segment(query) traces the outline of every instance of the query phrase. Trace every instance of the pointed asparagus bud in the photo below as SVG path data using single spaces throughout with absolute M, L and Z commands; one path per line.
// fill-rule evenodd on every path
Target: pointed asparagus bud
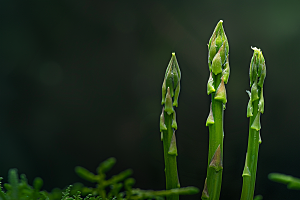
M 260 113 L 258 112 L 251 126 L 251 128 L 257 130 L 255 131 L 259 131 L 261 129 L 260 118 Z
M 169 67 L 169 69 L 167 73 L 166 80 L 166 84 L 167 88 L 170 88 L 170 94 L 172 98 L 174 95 L 174 85 L 173 78 L 172 67 Z
M 263 115 L 264 111 L 264 101 L 263 92 L 263 88 L 261 88 L 260 100 L 259 101 L 258 107 L 259 113 L 260 111 Z
M 174 130 L 172 137 L 169 149 L 168 154 L 171 155 L 177 156 L 178 155 L 177 152 L 176 139 L 175 135 L 175 131 Z
M 222 25 L 223 21 L 221 19 L 216 26 L 212 35 L 209 41 L 208 50 L 209 48 L 209 63 L 212 62 L 213 59 L 217 51 L 217 39 L 219 44 L 220 37 L 218 38 L 220 31 L 220 29 L 223 29 Z
M 210 64 L 211 63 L 217 51 L 215 50 L 217 50 L 216 47 L 216 35 L 213 35 L 214 37 L 212 40 L 209 50 L 209 56 L 208 60 Z
M 214 98 L 215 99 L 221 101 L 224 103 L 226 103 L 227 102 L 226 91 L 223 78 L 222 79 L 220 85 L 219 84 L 218 88 L 216 92 L 216 94 Z
M 219 50 L 220 55 L 221 59 L 221 61 L 222 67 L 225 63 L 226 55 L 225 46 L 225 42 L 223 42 L 223 43 Z
M 212 93 L 213 92 L 215 92 L 214 83 L 214 81 L 212 77 L 212 72 L 210 72 L 210 76 L 207 84 L 207 93 L 208 95 Z
M 176 118 L 176 114 L 175 109 L 173 115 L 172 123 L 171 127 L 175 129 L 176 131 L 177 129 L 177 125 Z
M 222 24 L 223 24 L 223 20 L 220 20 L 216 26 L 210 39 L 209 44 L 209 45 L 214 41 L 212 40 L 216 40 L 217 36 L 219 33 L 220 29 L 223 29 Z
M 212 68 L 212 72 L 216 75 L 222 72 L 222 63 L 220 53 L 220 51 L 218 51 L 218 52 L 213 59 L 211 67 Z
M 167 128 L 165 124 L 164 112 L 164 108 L 163 107 L 162 112 L 160 116 L 160 130 L 162 133 L 162 130 L 167 130 Z
M 181 73 L 179 67 L 175 54 L 176 53 L 172 53 L 172 56 L 165 73 L 165 75 L 162 87 L 162 106 L 165 102 L 165 100 L 168 86 L 170 89 L 170 93 L 171 97 L 174 97 L 174 106 L 178 106 L 178 96 L 180 91 L 180 87 L 179 85 L 181 77 Z
M 180 89 L 180 82 L 179 82 L 175 90 L 174 100 L 173 105 L 174 106 L 178 107 L 178 100 Z
M 251 98 L 252 102 L 258 99 L 259 99 L 258 93 L 257 82 L 258 81 L 255 81 L 252 86 L 251 89 Z
M 250 171 L 248 167 L 248 166 L 245 165 L 244 168 L 243 172 L 242 177 L 249 176 L 250 178 L 251 174 Z
M 217 171 L 221 171 L 219 170 L 223 169 L 222 159 L 221 156 L 221 152 L 220 145 L 219 145 L 214 154 L 210 163 L 209 167 L 213 168 Z
M 254 51 L 252 59 L 250 65 L 250 71 L 249 69 L 250 75 L 250 86 L 252 86 L 252 84 L 259 77 L 258 86 L 262 88 L 263 86 L 264 80 L 266 76 L 266 69 L 265 60 L 264 58 L 261 50 L 255 47 L 251 47 L 253 50 Z
M 210 112 L 206 122 L 206 126 L 208 126 L 214 124 L 214 120 L 212 108 L 212 102 L 210 105 Z
M 208 46 L 209 52 L 208 63 L 209 61 L 210 70 L 212 70 L 211 64 L 216 55 L 220 50 L 221 48 L 221 64 L 223 65 L 225 60 L 227 59 L 229 51 L 229 47 L 228 42 L 226 35 L 224 31 L 223 25 L 223 21 L 221 20 L 220 20 L 217 25 L 211 37 Z
M 174 111 L 172 103 L 172 98 L 170 93 L 170 89 L 168 86 L 167 91 L 167 93 L 165 103 L 165 111 L 166 111 L 168 115 L 172 114 Z
M 246 152 L 246 157 L 245 164 L 243 172 L 242 177 L 249 176 L 250 178 L 251 174 L 251 173 L 248 167 L 248 159 L 247 154 Z
M 204 199 L 209 199 L 209 196 L 207 186 L 207 177 L 205 180 L 204 189 L 203 189 L 201 198 Z
M 227 84 L 229 77 L 230 73 L 230 69 L 228 59 L 227 60 L 225 64 L 225 67 L 222 73 L 223 79 L 224 79 L 224 83 Z
M 253 105 L 250 97 L 247 108 L 247 117 L 249 117 L 253 116 Z
M 177 59 L 175 55 L 175 51 L 174 53 L 173 51 L 172 56 L 174 60 L 174 66 L 173 66 L 176 70 L 178 74 L 178 78 L 179 82 L 181 78 L 181 73 Z

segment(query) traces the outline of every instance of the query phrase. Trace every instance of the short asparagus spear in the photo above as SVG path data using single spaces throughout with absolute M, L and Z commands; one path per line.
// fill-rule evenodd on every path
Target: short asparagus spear
M 227 101 L 225 85 L 228 81 L 229 75 L 229 63 L 228 59 L 229 49 L 228 41 L 223 28 L 223 22 L 224 21 L 220 20 L 215 29 L 209 41 L 208 48 L 209 52 L 208 57 L 208 61 L 210 76 L 207 85 L 207 91 L 208 95 L 211 94 L 211 102 L 209 115 L 207 119 L 206 124 L 209 128 L 209 146 L 208 159 L 207 176 L 202 194 L 202 199 L 208 199 L 215 200 L 219 199 L 221 187 L 222 178 L 223 162 L 223 139 L 224 135 L 223 128 L 223 112 Z
M 180 90 L 180 84 L 181 74 L 178 63 L 174 52 L 173 54 L 166 70 L 165 76 L 162 87 L 162 102 L 161 102 L 163 106 L 162 111 L 160 118 L 160 126 L 161 138 L 163 142 L 164 154 L 165 166 L 166 188 L 167 190 L 176 188 L 180 187 L 178 178 L 177 165 L 176 156 L 177 158 L 177 152 L 175 132 L 177 129 L 176 114 L 173 106 L 178 106 L 178 98 Z M 167 200 L 178 200 L 180 195 L 175 194 L 170 196 L 167 196 Z
M 254 51 L 250 66 L 249 74 L 250 78 L 250 82 L 251 92 L 247 91 L 250 98 L 247 109 L 247 117 L 250 117 L 249 132 L 248 145 L 245 164 L 242 176 L 243 178 L 243 185 L 242 189 L 241 200 L 252 200 L 254 195 L 255 184 L 257 164 L 258 157 L 259 145 L 261 142 L 260 131 L 261 127 L 260 120 L 260 116 L 264 111 L 264 107 L 263 88 L 264 80 L 266 76 L 266 69 L 265 60 L 261 51 L 261 50 L 254 47 L 253 49 Z

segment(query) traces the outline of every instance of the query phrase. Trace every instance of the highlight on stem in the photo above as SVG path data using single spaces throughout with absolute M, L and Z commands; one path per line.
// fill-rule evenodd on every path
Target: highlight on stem
M 207 176 L 202 194 L 202 199 L 213 199 L 211 200 L 219 199 L 221 188 L 223 165 L 223 139 L 224 135 L 223 126 L 223 114 L 227 100 L 225 84 L 227 84 L 229 77 L 230 70 L 229 67 L 229 61 L 228 57 L 229 53 L 229 46 L 227 38 L 224 31 L 223 25 L 223 21 L 221 19 L 217 25 L 209 41 L 208 48 L 208 55 L 209 77 L 207 85 L 207 94 L 211 96 L 210 112 L 205 125 L 209 127 L 209 146 L 208 159 Z
M 263 86 L 266 75 L 266 66 L 264 57 L 261 50 L 253 46 L 253 56 L 251 60 L 249 74 L 251 91 L 247 91 L 250 99 L 249 100 L 247 108 L 247 115 L 250 119 L 249 124 L 249 132 L 248 145 L 246 157 L 245 164 L 242 176 L 243 178 L 243 184 L 241 198 L 243 200 L 252 200 L 254 195 L 256 175 L 257 166 L 258 158 L 259 146 L 262 142 L 260 134 L 261 125 L 260 120 L 260 115 L 264 113 L 264 107 Z
M 178 98 L 180 90 L 180 84 L 181 74 L 178 63 L 174 52 L 172 56 L 165 73 L 165 75 L 162 87 L 162 100 L 161 104 L 163 105 L 162 112 L 160 118 L 160 125 L 161 139 L 163 142 L 165 168 L 166 190 L 178 188 L 180 187 L 178 176 L 177 167 L 177 163 L 176 158 L 178 154 L 177 153 L 176 138 L 175 133 L 177 129 L 176 115 L 175 111 L 174 106 L 178 107 Z M 179 200 L 179 194 L 175 194 L 173 195 L 167 196 L 167 200 Z

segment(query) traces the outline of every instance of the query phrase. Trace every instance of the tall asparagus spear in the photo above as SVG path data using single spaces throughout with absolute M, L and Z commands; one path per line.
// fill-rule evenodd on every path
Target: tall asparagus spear
M 243 178 L 243 185 L 242 189 L 241 200 L 252 200 L 254 194 L 256 174 L 258 156 L 259 146 L 261 142 L 260 131 L 261 127 L 260 120 L 260 116 L 264 111 L 264 107 L 263 88 L 264 80 L 266 76 L 266 67 L 264 58 L 261 50 L 255 47 L 251 49 L 255 50 L 254 51 L 250 66 L 249 74 L 250 78 L 250 82 L 251 92 L 247 91 L 249 95 L 250 99 L 247 108 L 247 117 L 250 117 L 248 147 L 247 151 L 245 164 L 242 176 Z
M 217 25 L 209 41 L 208 48 L 209 52 L 208 57 L 208 62 L 210 74 L 209 79 L 207 85 L 207 95 L 211 94 L 211 99 L 210 112 L 205 125 L 209 127 L 209 149 L 208 158 L 207 177 L 205 181 L 205 185 L 202 194 L 202 199 L 208 199 L 215 200 L 219 199 L 221 187 L 222 177 L 223 163 L 223 139 L 224 135 L 223 128 L 223 110 L 225 109 L 225 105 L 227 101 L 225 85 L 228 81 L 229 75 L 229 63 L 228 59 L 229 49 L 228 41 L 223 28 L 223 22 L 224 21 L 220 20 Z
M 181 187 L 180 186 L 178 178 L 177 165 L 176 159 L 177 155 L 176 139 L 175 134 L 175 130 L 177 130 L 176 114 L 173 106 L 178 106 L 178 98 L 180 90 L 180 84 L 181 74 L 178 63 L 174 52 L 172 56 L 165 73 L 165 76 L 162 87 L 162 101 L 161 103 L 163 106 L 162 112 L 160 118 L 160 126 L 161 138 L 163 142 L 164 154 L 165 166 L 166 188 L 167 190 L 177 188 Z M 179 194 L 175 194 L 171 196 L 167 196 L 167 200 L 179 200 Z

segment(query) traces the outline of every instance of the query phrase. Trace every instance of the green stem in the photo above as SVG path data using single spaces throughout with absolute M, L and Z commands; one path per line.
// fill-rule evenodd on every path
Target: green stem
M 242 189 L 241 200 L 251 200 L 253 199 L 255 186 L 256 174 L 258 158 L 260 134 L 257 130 L 251 128 L 251 123 L 252 125 L 254 121 L 256 116 L 261 114 L 258 111 L 258 106 L 259 100 L 257 100 L 253 102 L 253 116 L 250 117 L 249 132 L 248 145 L 246 159 L 243 175 L 243 185 Z
M 216 100 L 214 98 L 216 93 L 212 93 L 212 111 L 214 119 L 214 124 L 209 125 L 209 150 L 208 157 L 207 180 L 207 188 L 208 198 L 204 196 L 201 198 L 206 199 L 219 199 L 221 189 L 222 177 L 222 172 L 223 142 L 223 105 L 222 101 Z M 222 74 L 214 75 L 213 76 L 214 81 L 215 79 L 214 86 L 217 89 L 221 82 L 221 78 Z
M 167 130 L 163 130 L 163 144 L 164 152 L 165 168 L 166 184 L 166 188 L 167 190 L 177 188 L 179 188 L 178 174 L 177 169 L 177 163 L 176 159 L 177 155 L 171 154 L 169 152 L 173 135 L 175 133 L 172 127 L 172 124 L 173 116 L 175 113 L 175 111 L 169 115 L 168 113 L 164 111 L 164 116 L 165 124 L 167 128 Z M 167 196 L 167 200 L 179 200 L 179 195 L 177 194 L 173 194 L 175 195 Z

